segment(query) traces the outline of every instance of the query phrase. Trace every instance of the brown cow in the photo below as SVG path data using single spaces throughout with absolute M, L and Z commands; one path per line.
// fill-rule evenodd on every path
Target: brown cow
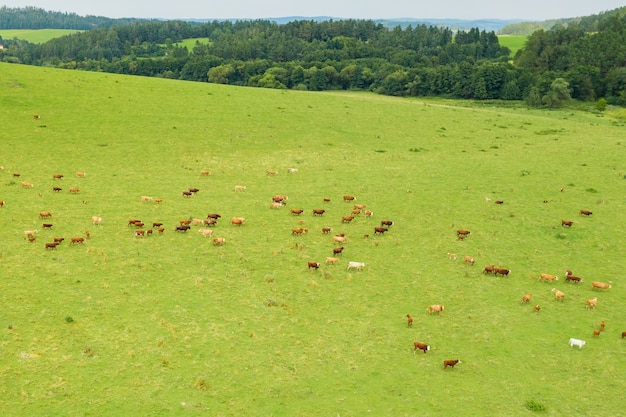
M 80 190 L 78 188 L 72 187 L 70 189 L 69 187 L 69 192 L 74 194 L 79 193 Z
M 43 223 L 42 226 L 42 228 L 47 229 L 51 229 L 53 226 L 53 224 L 45 223 Z
M 206 170 L 202 170 L 200 173 L 200 175 L 205 176 L 206 176 L 210 175 L 210 171 Z
M 352 216 L 343 216 L 342 218 L 342 222 L 345 223 L 349 223 L 355 218 Z
M 592 215 L 592 212 L 588 210 L 580 210 L 580 214 L 583 215 L 588 216 Z
M 304 228 L 293 228 L 292 230 L 292 234 L 295 235 L 299 235 L 303 234 L 308 233 L 308 229 Z
M 469 256 L 464 256 L 464 263 L 469 263 L 473 266 L 475 262 L 475 259 L 473 257 Z
M 334 264 L 338 262 L 339 260 L 339 258 L 335 257 L 326 257 L 325 260 L 326 263 L 329 264 Z
M 294 215 L 299 215 L 303 213 L 305 211 L 301 209 L 291 209 L 291 214 Z
M 200 191 L 199 189 L 194 187 L 191 187 L 187 190 L 190 190 L 188 191 L 194 194 L 198 193 Z
M 53 238 L 54 242 L 56 242 L 60 243 L 65 240 L 63 237 L 58 237 L 60 238 Z
M 322 216 L 325 212 L 327 210 L 321 209 L 314 209 L 313 211 L 313 215 L 318 216 Z
M 78 171 L 80 172 L 76 172 L 76 176 L 79 177 L 86 177 L 86 173 L 84 172 Z
M 53 187 L 53 191 L 55 192 L 59 192 L 62 191 L 62 188 L 58 187 Z
M 222 217 L 220 216 L 222 215 L 214 213 L 210 213 L 207 215 L 207 219 L 212 219 L 216 220 Z
M 355 197 L 350 195 L 345 195 L 344 194 L 343 199 L 344 202 L 353 201 L 355 200 Z
M 53 174 L 53 179 L 62 179 L 64 176 L 61 174 Z
M 491 264 L 486 266 L 483 271 L 484 274 L 487 273 L 495 274 L 495 265 Z
M 592 290 L 596 288 L 601 289 L 609 289 L 613 286 L 610 284 L 595 281 L 593 282 L 592 283 Z
M 180 220 L 179 223 L 181 225 L 190 225 L 192 221 L 189 219 L 182 219 L 184 220 Z
M 458 229 L 460 230 L 457 230 L 457 237 L 460 239 L 458 240 L 462 240 L 470 234 L 471 232 L 467 230 L 462 229 Z
M 26 182 L 22 182 L 22 184 L 21 184 L 23 188 L 31 188 L 35 186 L 32 183 L 28 182 L 24 181 Z
M 84 238 L 80 237 L 74 237 L 72 238 L 71 239 L 70 244 L 83 244 L 85 240 Z
M 572 275 L 566 275 L 565 281 L 571 281 L 577 283 L 583 281 L 581 277 L 576 276 Z
M 527 303 L 531 300 L 532 296 L 532 294 L 525 294 L 527 295 L 523 295 L 522 299 L 522 303 Z
M 622 332 L 621 338 L 624 339 L 626 336 L 626 331 Z
M 597 305 L 597 297 L 595 297 L 592 299 L 586 300 L 586 309 L 592 308 L 594 310 Z
M 407 319 L 407 325 L 408 327 L 412 327 L 413 323 L 413 319 L 411 315 L 409 314 L 406 315 Z
M 312 269 L 318 269 L 320 267 L 320 263 L 319 262 L 315 262 L 309 261 L 308 264 L 308 269 L 314 268 Z
M 558 280 L 558 276 L 557 276 L 550 274 L 544 273 L 540 273 L 540 280 L 548 282 L 552 282 L 554 280 Z
M 444 369 L 446 369 L 448 367 L 454 368 L 458 363 L 460 363 L 462 362 L 458 359 L 454 359 L 456 360 L 444 360 L 443 365 L 444 363 Z
M 190 197 L 194 194 L 192 192 L 188 191 L 183 191 L 182 193 L 183 197 Z
M 48 218 L 52 216 L 52 214 L 48 211 L 43 211 L 39 213 L 39 217 L 42 218 Z
M 414 342 L 414 355 L 418 349 L 422 350 L 424 353 L 425 355 L 426 353 L 426 352 L 430 350 L 430 346 L 426 344 L 419 342 Z
M 232 224 L 230 225 L 235 225 L 240 226 L 244 224 L 245 224 L 245 218 L 241 217 L 232 217 L 230 223 Z
M 382 220 L 381 222 L 381 226 L 386 226 L 388 227 L 394 224 L 394 222 L 390 220 Z
M 217 224 L 217 220 L 213 219 L 205 219 L 203 223 L 208 226 L 216 226 Z
M 145 231 L 143 230 L 138 230 L 134 231 L 134 236 L 138 237 L 141 236 L 145 236 Z
M 51 249 L 56 249 L 56 248 L 59 243 L 57 242 L 53 242 L 51 243 L 45 243 L 45 248 L 46 250 Z
M 388 228 L 382 227 L 374 227 L 374 234 L 381 234 L 381 235 L 388 231 Z
M 496 276 L 499 274 L 503 276 L 507 276 L 509 275 L 511 271 L 508 269 L 504 268 L 496 267 L 494 273 Z
M 220 246 L 225 244 L 225 238 L 221 237 L 218 237 L 213 239 L 213 244 L 217 246 Z
M 429 315 L 435 312 L 439 314 L 445 310 L 443 309 L 445 309 L 443 305 L 430 305 L 428 308 Z
M 333 254 L 336 255 L 341 254 L 343 252 L 344 248 L 345 247 L 337 247 L 333 249 Z
M 178 232 L 187 232 L 190 228 L 190 226 L 188 225 L 178 225 L 180 226 L 176 226 L 175 230 Z
M 561 223 L 562 226 L 571 227 L 573 225 L 573 221 L 566 220 L 562 220 Z
M 153 228 L 157 227 L 156 228 L 163 226 L 162 225 L 164 224 L 160 222 L 153 222 L 152 225 Z
M 327 234 L 331 232 L 332 230 L 332 228 L 328 227 L 323 227 L 322 229 L 322 233 L 325 234 Z

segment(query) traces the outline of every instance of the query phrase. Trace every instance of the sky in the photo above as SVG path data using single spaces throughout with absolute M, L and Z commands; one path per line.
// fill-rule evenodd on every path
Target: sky
M 22 7 L 31 6 L 47 10 L 115 18 L 125 17 L 179 19 L 198 18 L 198 19 L 271 18 L 295 16 L 304 17 L 327 16 L 339 18 L 369 19 L 392 18 L 414 18 L 419 19 L 452 18 L 469 20 L 484 19 L 516 19 L 537 21 L 590 15 L 626 6 L 626 0 L 386 0 L 381 1 L 371 0 L 268 0 L 264 1 L 254 0 L 146 0 L 36 0 L 0 0 L 0 4 L 9 7 Z

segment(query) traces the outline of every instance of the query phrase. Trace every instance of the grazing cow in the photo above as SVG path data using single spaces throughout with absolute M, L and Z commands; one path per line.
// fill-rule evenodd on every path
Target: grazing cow
M 210 213 L 207 215 L 207 219 L 212 219 L 217 220 L 222 217 L 220 216 L 222 215 L 214 213 Z
M 301 209 L 291 209 L 291 214 L 294 215 L 299 215 L 303 213 L 305 211 Z
M 278 172 L 275 170 L 267 170 L 267 175 L 276 175 Z
M 60 238 L 53 238 L 54 242 L 56 242 L 60 243 L 65 240 L 63 237 L 58 237 Z
M 583 281 L 581 277 L 576 276 L 572 275 L 566 275 L 565 281 L 571 281 L 576 283 L 581 282 Z
M 469 256 L 464 256 L 464 263 L 469 263 L 473 266 L 475 262 L 475 259 L 473 257 Z
M 332 230 L 332 228 L 328 227 L 323 227 L 322 229 L 322 233 L 325 234 L 327 234 L 331 232 Z
M 39 217 L 42 218 L 48 218 L 52 216 L 50 212 L 48 211 L 43 211 L 39 213 Z
M 457 255 L 453 253 L 447 253 L 449 259 L 454 260 L 458 259 L 457 258 Z
M 593 331 L 593 337 L 599 337 L 599 336 L 601 332 L 601 330 L 599 329 L 597 329 Z
M 623 340 L 626 336 L 626 331 L 624 331 L 623 333 L 622 331 L 621 337 Z
M 162 225 L 164 224 L 160 222 L 153 222 L 152 225 L 153 228 L 157 227 L 156 228 L 163 226 Z
M 32 243 L 36 241 L 36 237 L 34 236 L 28 236 L 27 238 L 30 243 Z
M 605 322 L 603 319 L 600 324 L 600 327 L 601 331 L 604 331 L 605 327 Z
M 132 219 L 128 220 L 128 227 L 133 226 L 137 223 L 142 223 L 142 221 L 138 219 Z
M 605 283 L 601 282 L 594 282 L 596 281 L 592 282 L 592 290 L 596 288 L 601 289 L 609 289 L 613 286 L 610 284 Z
M 388 228 L 382 227 L 375 227 L 374 230 L 374 234 L 381 234 L 381 235 L 388 231 Z
M 92 216 L 92 224 L 95 225 L 100 225 L 102 222 L 102 217 L 96 216 Z
M 69 192 L 74 194 L 79 193 L 80 190 L 78 188 L 72 187 L 70 189 L 69 187 Z
M 180 220 L 179 223 L 181 225 L 190 225 L 192 221 L 188 219 L 182 219 L 184 220 Z
M 443 365 L 444 363 L 444 369 L 446 369 L 448 367 L 454 368 L 458 363 L 460 363 L 462 362 L 458 359 L 454 359 L 456 360 L 444 360 Z
M 62 188 L 58 187 L 53 187 L 53 192 L 58 192 L 62 191 Z
M 175 230 L 178 232 L 187 232 L 190 228 L 190 226 L 188 225 L 178 225 L 180 226 L 176 226 Z
M 532 294 L 525 294 L 527 295 L 523 295 L 522 299 L 522 303 L 527 303 L 531 300 L 532 296 Z
M 381 222 L 381 226 L 385 226 L 389 227 L 393 225 L 394 223 L 393 221 L 389 220 L 382 220 Z
M 154 199 L 154 202 L 155 204 L 159 204 L 163 202 L 163 200 L 161 199 Z
M 350 261 L 347 267 L 347 270 L 351 270 L 353 269 L 361 271 L 365 264 L 364 262 L 358 262 Z
M 373 216 L 373 212 L 369 210 L 364 210 L 364 216 L 367 217 L 371 217 Z
M 562 226 L 571 227 L 573 225 L 573 221 L 566 220 L 562 220 L 561 223 Z
M 595 297 L 592 299 L 586 300 L 586 309 L 592 308 L 594 310 L 597 305 L 597 297 Z
M 191 187 L 187 190 L 190 190 L 188 191 L 194 194 L 198 193 L 200 191 L 199 189 L 194 187 Z
M 339 235 L 335 235 L 334 237 L 333 235 L 333 241 L 340 243 L 343 243 L 347 241 L 347 238 L 344 236 Z
M 412 327 L 413 323 L 413 319 L 411 315 L 409 314 L 406 315 L 407 319 L 407 327 Z
M 34 114 L 33 117 L 35 119 L 40 119 L 40 115 L 36 114 Z
M 414 342 L 414 355 L 418 349 L 422 350 L 424 353 L 425 355 L 426 353 L 426 352 L 430 350 L 430 346 L 426 344 L 419 342 Z
M 343 201 L 345 202 L 354 201 L 356 198 L 354 196 L 348 195 L 344 195 L 343 197 Z
M 293 228 L 292 231 L 292 235 L 299 235 L 308 233 L 308 229 L 304 228 Z
M 220 246 L 225 244 L 225 238 L 222 237 L 218 237 L 213 239 L 213 244 L 217 246 Z
M 483 273 L 486 274 L 486 273 L 495 274 L 495 269 L 496 269 L 495 265 L 491 264 L 492 265 L 488 265 L 484 268 Z
M 315 262 L 309 261 L 308 264 L 308 269 L 314 268 L 312 269 L 318 269 L 320 267 L 320 263 L 319 262 Z
M 354 204 L 354 209 L 362 210 L 366 208 L 366 205 L 364 204 Z
M 337 247 L 333 249 L 333 254 L 336 255 L 341 254 L 343 252 L 344 248 L 345 247 Z
M 145 231 L 143 230 L 135 230 L 134 232 L 134 236 L 138 237 L 141 236 L 145 236 Z
M 204 220 L 202 219 L 193 218 L 192 220 L 191 218 L 191 223 L 194 225 L 200 225 L 204 224 Z
M 500 205 L 504 204 L 504 201 L 502 200 L 497 200 L 493 202 L 496 203 L 494 204 Z
M 84 172 L 78 171 L 80 172 L 76 172 L 76 176 L 79 177 L 86 177 L 86 173 Z
M 462 240 L 470 234 L 471 232 L 467 230 L 466 230 L 461 229 L 457 230 L 457 236 L 459 240 Z
M 85 240 L 85 238 L 81 237 L 72 237 L 70 243 L 71 245 L 78 244 L 83 244 Z
M 294 173 L 298 172 L 298 169 L 294 168 L 288 168 L 287 172 L 291 174 Z
M 353 209 L 350 214 L 353 216 L 357 216 L 357 215 L 361 214 L 361 210 L 359 209 Z
M 586 343 L 586 342 L 582 340 L 573 338 L 570 338 L 569 341 L 570 348 L 574 346 L 578 346 L 579 347 L 579 351 Z
M 22 175 L 18 173 L 13 173 L 13 177 L 19 177 Z
M 33 236 L 38 233 L 38 230 L 27 230 L 23 232 L 25 233 L 24 234 L 25 238 L 31 237 L 35 237 Z
M 445 307 L 442 305 L 438 305 L 434 304 L 436 305 L 430 305 L 427 310 L 428 310 L 429 314 L 431 314 L 435 312 L 439 314 L 444 311 Z
M 277 209 L 282 207 L 283 205 L 282 203 L 276 202 L 272 202 L 270 206 L 270 208 L 272 208 Z
M 55 179 L 62 179 L 64 176 L 61 174 L 53 174 L 52 178 Z
M 326 257 L 325 259 L 325 263 L 330 264 L 334 264 L 338 262 L 339 260 L 339 258 L 335 257 Z
M 245 218 L 241 217 L 232 217 L 230 222 L 231 224 L 232 225 L 242 226 L 245 222 Z
M 182 193 L 183 197 L 190 197 L 194 194 L 192 192 L 188 191 L 183 191 Z
M 57 245 L 59 245 L 59 243 L 57 242 L 54 242 L 50 243 L 45 243 L 45 248 L 46 250 L 51 249 L 56 249 Z
M 541 311 L 540 310 L 540 305 L 535 305 L 534 307 L 534 311 L 537 312 Z
M 5 202 L 4 200 L 0 200 L 0 207 L 4 207 L 6 203 Z
M 345 223 L 349 223 L 355 218 L 352 216 L 343 216 L 342 218 L 342 222 Z
M 47 229 L 51 229 L 53 226 L 53 224 L 47 223 L 43 223 L 42 226 L 42 228 Z
M 200 173 L 201 176 L 206 176 L 210 175 L 210 171 L 206 170 L 202 170 Z
M 136 227 L 143 227 L 144 225 L 144 223 L 140 221 L 135 221 L 133 225 Z
M 213 230 L 211 229 L 204 229 L 202 228 L 198 230 L 205 238 L 208 236 L 212 236 L 213 232 Z
M 327 210 L 321 209 L 314 209 L 313 211 L 313 215 L 316 216 L 322 216 L 325 212 Z
M 326 203 L 328 203 L 332 200 L 329 198 L 323 198 L 323 202 Z
M 162 227 L 161 227 L 157 229 L 158 233 L 161 234 L 163 233 L 165 229 Z
M 588 216 L 592 215 L 592 212 L 588 210 L 580 210 L 580 214 L 583 215 Z
M 208 226 L 216 226 L 217 224 L 217 220 L 213 219 L 205 219 L 203 223 Z
M 144 202 L 149 202 L 153 201 L 153 197 L 149 196 L 141 196 L 141 201 Z
M 21 184 L 23 188 L 31 188 L 35 186 L 32 183 L 24 181 L 25 182 L 21 182 L 23 183 Z
M 551 291 L 554 293 L 556 301 L 557 300 L 559 300 L 563 302 L 565 297 L 565 293 L 556 289 L 557 288 L 553 288 Z
M 494 271 L 494 275 L 496 275 L 508 276 L 512 270 L 504 268 L 496 267 Z
M 148 229 L 147 231 L 146 229 L 146 235 L 148 236 L 152 236 L 153 232 L 153 230 L 152 229 Z
M 555 280 L 558 280 L 558 276 L 557 276 L 550 274 L 544 273 L 540 273 L 540 280 L 547 282 L 551 282 Z
M 85 234 L 86 235 L 86 239 L 90 239 L 91 235 L 89 231 L 86 231 Z

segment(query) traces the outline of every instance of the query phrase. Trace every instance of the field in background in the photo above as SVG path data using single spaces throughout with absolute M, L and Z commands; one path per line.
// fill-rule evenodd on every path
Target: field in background
M 511 51 L 511 57 L 515 56 L 516 52 L 524 47 L 528 37 L 524 36 L 503 35 L 499 35 L 498 40 L 501 45 L 508 47 Z
M 82 31 L 71 29 L 41 29 L 37 30 L 21 29 L 0 29 L 0 36 L 4 39 L 11 39 L 16 38 L 25 40 L 32 43 L 44 43 L 52 39 L 76 33 Z
M 210 43 L 208 42 L 210 42 L 208 38 L 189 38 L 175 44 L 180 47 L 187 47 L 190 52 L 191 52 L 196 45 L 196 43 L 204 44 L 205 45 Z
M 620 333 L 626 329 L 622 270 L 625 155 L 624 123 L 591 113 L 473 106 L 468 102 L 399 99 L 369 94 L 277 91 L 1 64 L 0 98 L 5 117 L 0 135 L 0 193 L 0 261 L 3 266 L 0 320 L 0 408 L 4 415 L 133 415 L 202 413 L 219 416 L 264 415 L 298 416 L 528 415 L 545 408 L 545 415 L 615 415 L 621 413 L 626 359 Z M 205 218 L 210 211 L 223 215 L 213 234 L 228 239 L 223 247 L 215 247 L 194 228 L 185 234 L 173 231 L 180 219 Z M 134 218 L 165 223 L 164 235 L 136 239 L 127 221 Z M 349 237 L 338 265 L 323 264 L 336 245 L 320 229 L 327 226 Z M 341 223 L 352 207 L 341 199 L 350 193 L 375 214 Z M 54 237 L 84 236 L 87 230 L 92 236 L 84 245 L 61 244 L 55 251 L 43 248 Z M 483 266 L 493 263 L 513 270 L 508 279 L 481 274 Z M 568 267 L 585 279 L 582 284 L 565 284 L 562 273 Z M 270 209 L 271 195 L 288 194 L 287 208 Z M 542 308 L 538 315 L 519 301 L 528 292 Z M 396 222 L 383 237 L 372 230 L 383 218 Z M 42 230 L 38 212 L 50 210 L 53 230 Z M 553 284 L 537 282 L 540 272 L 555 273 L 561 279 Z M 610 291 L 591 291 L 592 280 L 613 282 Z M 413 341 L 430 343 L 431 352 L 412 354 Z M 426 311 L 428 304 L 445 304 L 444 314 L 430 316 Z M 22 236 L 26 229 L 40 229 L 36 242 L 28 243 Z M 568 346 L 570 336 L 588 341 L 582 351 Z M 365 261 L 364 271 L 346 271 L 348 261 Z M 553 286 L 567 293 L 564 303 L 553 301 Z M 463 361 L 454 369 L 441 369 L 444 358 Z M 227 224 L 233 215 L 247 218 L 243 228 Z M 473 232 L 465 241 L 457 240 L 455 231 L 461 227 Z M 598 296 L 598 309 L 586 311 L 584 300 Z M 591 336 L 602 319 L 608 326 L 598 339 Z M 191 186 L 201 191 L 189 199 L 180 194 Z M 143 194 L 164 200 L 161 204 L 140 201 Z M 307 227 L 310 233 L 294 237 L 293 227 Z M 322 218 L 310 215 L 314 207 L 328 210 Z M 318 271 L 306 268 L 309 260 L 323 263 Z M 288 214 L 290 207 L 307 210 L 299 217 Z M 462 262 L 464 254 L 476 258 L 475 267 Z M 407 312 L 416 319 L 412 329 L 405 325 Z M 90 223 L 93 215 L 104 217 L 100 227 Z M 561 218 L 575 221 L 570 229 L 561 227 Z M 583 207 L 595 213 L 589 218 L 578 215 Z M 22 188 L 21 181 L 33 182 L 34 188 Z

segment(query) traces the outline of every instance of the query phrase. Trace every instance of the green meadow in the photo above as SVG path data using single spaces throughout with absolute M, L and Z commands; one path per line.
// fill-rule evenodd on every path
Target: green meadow
M 22 39 L 32 43 L 44 43 L 52 39 L 80 32 L 80 30 L 66 29 L 40 29 L 36 30 L 32 29 L 2 29 L 0 32 L 0 36 L 4 39 L 14 39 L 12 38 Z
M 200 415 L 223 416 L 607 416 L 622 414 L 626 356 L 623 260 L 626 157 L 623 119 L 583 110 L 546 110 L 429 99 L 402 99 L 366 93 L 320 93 L 250 88 L 1 64 L 0 107 L 3 116 L 0 137 L 0 259 L 3 272 L 0 281 L 0 410 L 3 416 L 75 416 Z M 223 215 L 212 236 L 227 238 L 224 246 L 215 246 L 194 227 L 186 233 L 173 231 L 182 219 L 205 218 L 209 212 Z M 164 223 L 165 233 L 142 238 L 134 237 L 128 219 Z M 359 215 L 350 223 L 341 223 L 354 205 L 341 200 L 348 193 L 374 213 L 370 218 Z M 324 263 L 336 245 L 330 237 L 341 232 L 349 239 L 337 265 Z M 495 277 L 481 272 L 488 263 L 511 269 L 509 277 Z M 272 195 L 288 195 L 287 207 L 271 209 Z M 395 222 L 383 236 L 373 232 L 384 218 Z M 563 273 L 568 267 L 585 282 L 565 283 Z M 611 290 L 591 290 L 591 281 L 611 282 Z M 429 343 L 431 351 L 412 353 L 414 341 Z M 363 271 L 347 271 L 348 261 L 366 262 Z M 553 284 L 538 281 L 540 272 L 559 276 Z M 56 236 L 67 239 L 53 251 L 44 249 Z M 446 306 L 442 315 L 426 313 L 432 303 Z M 24 239 L 24 230 L 39 229 L 34 243 Z M 582 350 L 567 344 L 571 337 L 587 341 Z M 598 297 L 598 308 L 587 311 L 584 300 Z M 71 237 L 82 237 L 92 235 L 83 245 L 69 245 Z M 554 301 L 553 286 L 566 293 L 564 302 Z M 234 215 L 247 219 L 241 228 L 228 223 Z M 442 369 L 446 359 L 462 360 L 454 369 Z M 457 228 L 472 231 L 464 241 L 456 239 Z M 591 335 L 603 319 L 607 327 L 598 338 Z M 190 186 L 201 189 L 195 196 L 181 196 Z M 306 227 L 309 233 L 294 237 L 293 227 Z M 141 195 L 164 200 L 160 203 L 142 202 Z M 532 292 L 531 304 L 521 304 L 521 296 Z M 327 210 L 323 217 L 311 215 L 316 207 Z M 309 261 L 321 262 L 319 270 L 306 268 Z M 475 257 L 475 266 L 462 262 L 465 255 Z M 574 221 L 572 228 L 561 227 L 562 218 Z M 289 214 L 291 208 L 306 210 L 300 217 Z M 92 225 L 91 216 L 102 216 L 102 225 Z M 51 211 L 51 219 L 39 219 L 40 211 Z M 578 214 L 581 208 L 594 211 L 588 218 Z M 414 316 L 413 328 L 407 327 L 406 314 Z M 330 235 L 321 234 L 322 227 L 333 227 Z
M 514 57 L 517 51 L 524 47 L 528 38 L 527 36 L 505 35 L 499 35 L 498 38 L 500 45 L 508 47 L 511 51 L 511 56 Z

